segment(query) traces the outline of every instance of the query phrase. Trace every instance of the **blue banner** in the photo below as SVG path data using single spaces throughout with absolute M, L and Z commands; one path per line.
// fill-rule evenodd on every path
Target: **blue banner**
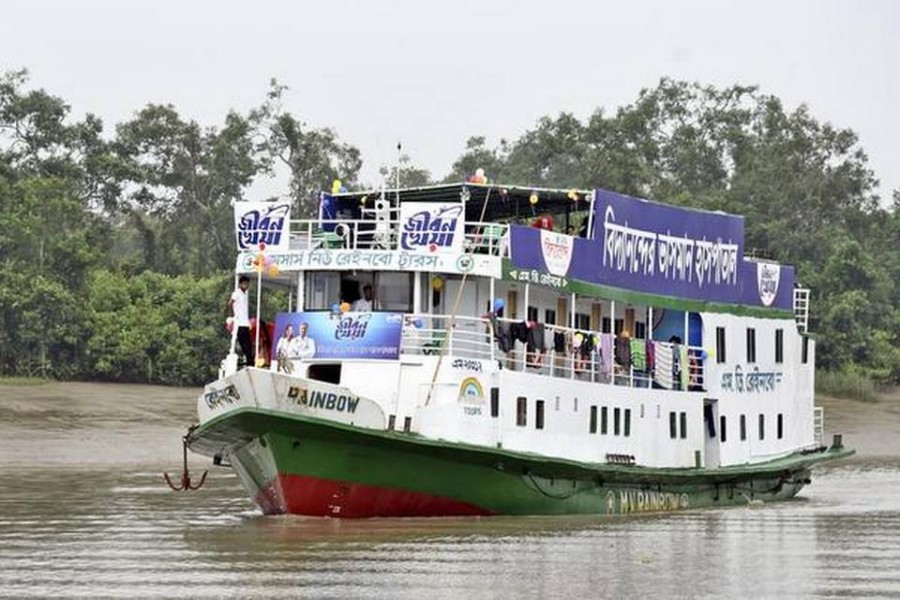
M 720 213 L 671 206 L 596 189 L 593 222 L 593 239 L 584 239 L 528 227 L 511 226 L 511 262 L 515 268 L 551 274 L 548 280 L 567 278 L 629 290 L 682 298 L 788 309 L 792 308 L 793 268 L 770 263 L 751 261 L 743 257 L 744 232 L 743 217 Z
M 403 317 L 402 313 L 375 312 L 357 313 L 336 313 L 317 311 L 311 312 L 277 313 L 276 317 L 274 358 L 281 354 L 288 359 L 347 359 L 351 358 L 393 360 L 399 359 Z

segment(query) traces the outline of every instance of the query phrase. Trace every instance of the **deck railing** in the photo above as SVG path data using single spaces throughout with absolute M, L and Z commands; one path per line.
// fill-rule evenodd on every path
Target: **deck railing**
M 400 222 L 396 219 L 374 220 L 370 219 L 348 220 L 306 220 L 291 220 L 290 250 L 327 249 L 373 250 L 400 250 L 399 241 Z M 465 222 L 464 227 L 464 236 L 463 249 L 467 252 L 504 257 L 508 256 L 508 224 L 477 222 Z
M 438 315 L 410 314 L 405 316 L 401 352 L 405 354 L 433 355 L 445 352 L 448 357 L 499 361 L 501 368 L 556 377 L 636 387 L 651 387 L 675 390 L 705 390 L 704 373 L 705 356 L 702 349 L 664 342 L 633 339 L 553 325 L 529 328 L 525 323 L 512 320 Z M 542 328 L 544 337 L 538 340 Z

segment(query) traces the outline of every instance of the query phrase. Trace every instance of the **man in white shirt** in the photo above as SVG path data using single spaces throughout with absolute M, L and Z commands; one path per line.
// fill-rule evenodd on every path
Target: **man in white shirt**
M 233 325 L 236 329 L 237 333 L 236 337 L 248 366 L 255 366 L 255 353 L 250 338 L 249 301 L 248 294 L 248 290 L 250 283 L 249 277 L 245 275 L 240 275 L 238 282 L 238 287 L 234 290 L 229 299 L 228 306 L 232 312 L 234 321 Z
M 315 341 L 310 337 L 308 337 L 308 325 L 305 321 L 299 324 L 299 334 L 291 340 L 289 350 L 289 358 L 307 359 L 314 358 L 316 351 Z
M 371 312 L 375 306 L 375 302 L 373 298 L 372 286 L 367 284 L 363 288 L 363 297 L 357 300 L 353 303 L 351 308 L 353 312 Z

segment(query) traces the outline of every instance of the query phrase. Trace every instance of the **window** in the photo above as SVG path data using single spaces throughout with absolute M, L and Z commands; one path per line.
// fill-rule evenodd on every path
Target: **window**
M 613 411 L 613 435 L 617 436 L 620 435 L 620 408 L 616 407 Z
M 744 442 L 747 438 L 746 419 L 746 415 L 741 414 L 740 417 L 740 440 Z
M 544 400 L 537 400 L 536 402 L 535 429 L 544 429 L 544 412 L 545 404 Z
M 720 417 L 720 442 L 726 442 L 727 437 L 726 428 L 726 418 L 723 414 Z
M 808 336 L 803 335 L 803 338 L 801 356 L 801 360 L 803 364 L 808 364 L 808 350 L 809 340 Z
M 613 332 L 616 336 L 620 335 L 624 328 L 624 320 L 618 318 L 614 320 L 614 332 Z
M 775 363 L 783 363 L 783 329 L 780 328 L 775 330 Z
M 375 296 L 377 303 L 376 308 L 380 310 L 402 312 L 411 312 L 413 304 L 413 292 L 412 277 L 417 274 L 413 273 L 391 272 L 381 272 L 377 274 Z
M 555 309 L 545 309 L 545 317 L 544 321 L 546 324 L 555 325 L 556 323 L 556 317 L 557 313 Z
M 765 440 L 765 419 L 764 414 L 759 414 L 759 426 L 758 437 L 760 441 Z
M 680 437 L 685 440 L 687 436 L 687 425 L 686 412 L 680 412 Z
M 601 428 L 600 433 L 605 436 L 608 432 L 608 408 L 604 406 L 605 407 L 601 407 Z
M 725 352 L 726 348 L 725 327 L 716 327 L 716 360 L 718 364 L 726 363 L 726 356 Z
M 777 414 L 777 439 L 783 439 L 784 427 L 784 418 L 782 413 Z
M 675 411 L 669 413 L 670 429 L 670 438 L 674 439 L 677 438 L 677 417 Z
M 631 432 L 631 409 L 625 409 L 624 412 L 623 434 L 625 437 L 629 437 Z
M 589 433 L 593 434 L 597 433 L 597 406 L 591 406 L 590 410 Z
M 527 399 L 524 397 L 517 397 L 517 403 L 516 422 L 517 426 L 527 426 Z
M 747 360 L 748 363 L 756 363 L 756 346 L 755 341 L 756 337 L 754 328 L 747 328 L 746 332 Z
M 526 321 L 538 321 L 538 308 L 534 306 L 527 306 L 527 314 Z
M 590 330 L 590 315 L 582 313 L 575 313 L 575 328 L 582 330 Z
M 602 323 L 601 332 L 604 333 L 611 333 L 611 321 L 610 317 L 603 317 L 602 319 Z
M 491 417 L 495 418 L 499 416 L 499 387 L 492 387 L 490 392 L 491 410 Z
M 646 323 L 637 321 L 636 320 L 635 325 L 634 337 L 638 339 L 646 339 Z

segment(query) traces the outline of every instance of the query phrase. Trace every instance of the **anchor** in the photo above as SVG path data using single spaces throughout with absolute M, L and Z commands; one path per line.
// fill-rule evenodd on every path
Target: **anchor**
M 188 428 L 187 433 L 182 437 L 183 449 L 183 467 L 180 480 L 180 484 L 176 486 L 172 481 L 168 473 L 163 473 L 166 482 L 173 491 L 189 491 L 197 490 L 203 485 L 208 474 L 208 470 L 204 471 L 199 481 L 196 485 L 192 485 L 190 474 L 188 469 L 187 454 L 187 449 L 188 437 L 192 431 L 197 427 L 195 425 Z

